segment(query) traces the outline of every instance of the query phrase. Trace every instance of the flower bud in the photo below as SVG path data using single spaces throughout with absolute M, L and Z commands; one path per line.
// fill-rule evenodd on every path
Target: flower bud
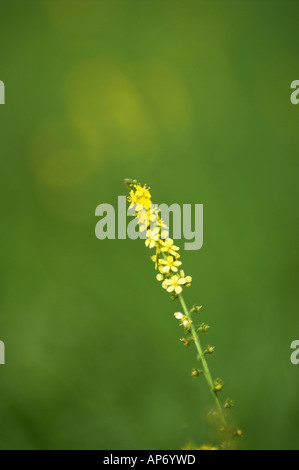
M 222 391 L 222 390 L 224 386 L 224 384 L 222 380 L 220 379 L 216 379 L 214 383 L 214 390 L 216 393 Z
M 194 368 L 193 370 L 192 368 L 191 375 L 191 376 L 196 377 L 203 374 L 204 372 L 201 370 Z
M 183 322 L 183 324 L 184 328 L 189 329 L 191 327 L 192 321 L 189 319 L 185 319 Z
M 189 346 L 190 344 L 190 340 L 184 338 L 180 338 L 180 342 L 182 342 L 184 346 Z
M 204 323 L 203 322 L 199 328 L 198 328 L 197 332 L 209 333 L 208 332 L 208 331 L 210 328 L 210 326 Z
M 215 351 L 215 347 L 211 346 L 207 346 L 206 350 L 204 352 L 205 356 L 207 354 L 212 355 Z
M 178 312 L 174 313 L 175 318 L 179 320 L 183 320 L 185 318 L 183 314 L 181 312 Z
M 224 408 L 227 409 L 233 409 L 235 406 L 235 404 L 233 400 L 229 399 L 227 399 L 224 405 Z
M 131 180 L 133 179 L 126 178 L 125 180 L 124 178 L 124 183 L 130 188 L 131 188 L 138 183 L 137 182 L 136 180 Z
M 202 307 L 203 306 L 197 306 L 195 303 L 190 311 L 190 313 L 199 313 L 199 312 Z M 186 278 L 188 283 L 192 281 L 191 280 L 189 281 L 190 280 Z

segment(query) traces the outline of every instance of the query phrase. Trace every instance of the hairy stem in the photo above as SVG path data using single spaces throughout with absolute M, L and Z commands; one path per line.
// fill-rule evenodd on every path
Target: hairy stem
M 219 414 L 224 426 L 227 427 L 227 424 L 222 407 L 219 400 L 217 393 L 214 389 L 214 385 L 212 377 L 200 342 L 199 337 L 195 328 L 191 321 L 191 331 L 198 354 L 203 366 L 204 372 L 205 377 L 207 381 L 212 394 L 214 397 Z M 185 315 L 187 319 L 191 320 L 191 318 L 187 307 L 182 295 L 180 294 L 178 297 L 182 306 Z

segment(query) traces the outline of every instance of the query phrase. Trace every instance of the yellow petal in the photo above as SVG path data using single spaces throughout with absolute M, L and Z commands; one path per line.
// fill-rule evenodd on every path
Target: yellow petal
M 163 273 L 168 273 L 170 269 L 170 267 L 169 266 L 165 266 L 163 267 L 159 270 Z

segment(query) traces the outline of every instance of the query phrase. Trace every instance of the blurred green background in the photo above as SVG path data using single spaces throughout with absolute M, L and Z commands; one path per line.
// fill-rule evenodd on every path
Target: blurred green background
M 179 308 L 157 284 L 148 251 L 141 240 L 98 240 L 95 236 L 95 207 L 103 202 L 116 205 L 118 195 L 127 194 L 123 179 L 130 176 L 150 185 L 155 202 L 204 203 L 204 247 L 199 251 L 181 252 L 185 270 L 194 280 L 185 300 L 205 306 L 201 318 L 212 326 L 208 342 L 217 346 L 217 353 L 210 361 L 215 377 L 221 376 L 227 385 L 222 398 L 233 397 L 238 405 L 231 418 L 244 430 L 243 448 L 252 449 L 299 449 L 298 367 L 290 363 L 290 343 L 299 337 L 297 281 L 298 269 L 298 107 L 290 104 L 290 83 L 299 78 L 298 1 L 197 1 L 193 0 L 19 1 L 1 2 L 0 31 L 0 78 L 6 84 L 6 104 L 0 107 L 1 183 L 1 229 L 0 338 L 6 345 L 6 366 L 0 366 L 0 449 L 177 449 L 190 441 L 198 445 L 211 440 L 205 416 L 212 403 L 205 382 L 190 379 L 190 369 L 196 365 L 194 350 L 185 350 L 178 340 L 182 333 L 172 314 Z

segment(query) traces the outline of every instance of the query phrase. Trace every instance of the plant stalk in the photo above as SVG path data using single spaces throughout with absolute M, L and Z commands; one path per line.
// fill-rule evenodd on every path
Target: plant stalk
M 182 306 L 185 315 L 187 319 L 191 321 L 191 330 L 194 341 L 198 354 L 203 366 L 204 372 L 205 377 L 207 381 L 212 394 L 214 397 L 219 414 L 219 415 L 226 429 L 227 424 L 222 407 L 219 400 L 217 393 L 214 389 L 214 385 L 210 370 L 205 357 L 198 335 L 194 326 L 191 319 L 188 309 L 184 300 L 183 296 L 180 294 L 178 297 Z

